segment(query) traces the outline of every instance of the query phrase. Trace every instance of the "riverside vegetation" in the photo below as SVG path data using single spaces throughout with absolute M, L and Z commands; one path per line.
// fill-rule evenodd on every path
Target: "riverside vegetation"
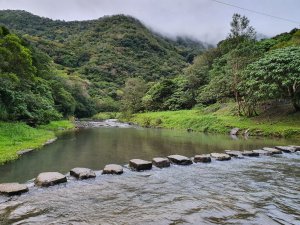
M 257 41 L 255 31 L 247 18 L 238 14 L 233 15 L 230 33 L 226 39 L 214 46 L 184 37 L 172 39 L 164 37 L 150 30 L 135 18 L 121 15 L 100 18 L 96 20 L 67 22 L 53 20 L 36 16 L 24 11 L 2 10 L 0 14 L 0 86 L 1 162 L 16 158 L 16 150 L 40 146 L 44 141 L 52 137 L 56 126 L 52 121 L 75 117 L 80 118 L 93 117 L 99 119 L 106 119 L 118 116 L 124 120 L 136 122 L 148 126 L 185 129 L 189 128 L 196 131 L 219 132 L 223 133 L 234 127 L 238 127 L 258 135 L 299 136 L 300 113 L 300 30 L 298 29 L 269 38 Z M 57 122 L 68 126 L 72 127 L 69 122 Z

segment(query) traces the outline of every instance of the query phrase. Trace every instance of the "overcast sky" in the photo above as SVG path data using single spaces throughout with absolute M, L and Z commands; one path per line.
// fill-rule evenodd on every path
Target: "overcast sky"
M 141 20 L 144 24 L 161 33 L 174 36 L 179 35 L 187 35 L 211 43 L 215 43 L 226 37 L 230 29 L 229 24 L 231 20 L 232 14 L 236 12 L 247 16 L 258 33 L 262 33 L 269 36 L 288 31 L 295 27 L 299 27 L 300 23 L 292 23 L 268 17 L 218 3 L 213 0 L 0 0 L 0 9 L 20 9 L 25 10 L 37 15 L 57 19 L 69 21 L 72 20 L 80 20 L 95 19 L 105 15 L 124 14 L 131 15 Z M 219 1 L 239 6 L 245 8 L 296 21 L 300 21 L 300 0 L 217 0 Z

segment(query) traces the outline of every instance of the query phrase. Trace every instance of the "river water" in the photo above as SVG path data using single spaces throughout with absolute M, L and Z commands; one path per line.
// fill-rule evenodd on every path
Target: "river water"
M 69 178 L 69 183 L 47 188 L 37 188 L 33 186 L 32 181 L 27 182 L 30 187 L 29 193 L 11 199 L 4 197 L 0 197 L 0 224 L 300 224 L 300 157 L 299 153 L 285 154 L 274 156 L 264 156 L 256 158 L 233 159 L 226 162 L 220 162 L 214 161 L 209 164 L 194 164 L 190 166 L 174 166 L 164 169 L 155 168 L 146 172 L 134 172 L 125 168 L 125 172 L 122 176 L 100 175 L 100 170 L 96 179 L 79 181 Z M 264 138 L 234 139 L 228 136 L 216 135 L 209 135 L 169 130 L 125 128 L 96 128 L 82 130 L 63 135 L 58 141 L 38 151 L 25 155 L 15 162 L 0 167 L 0 176 L 1 182 L 15 181 L 24 182 L 36 176 L 39 172 L 54 171 L 66 173 L 73 167 L 82 166 L 98 170 L 102 169 L 105 164 L 112 163 L 126 164 L 130 158 L 150 159 L 159 156 L 165 156 L 175 153 L 191 156 L 202 153 L 217 152 L 222 152 L 226 149 L 254 149 L 267 146 L 295 144 L 299 145 L 299 140 L 269 139 Z

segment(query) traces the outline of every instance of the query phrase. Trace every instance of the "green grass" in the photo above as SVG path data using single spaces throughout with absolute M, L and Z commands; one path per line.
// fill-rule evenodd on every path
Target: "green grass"
M 174 111 L 152 112 L 134 114 L 129 121 L 133 122 L 145 127 L 157 127 L 173 129 L 191 129 L 194 131 L 216 133 L 229 133 L 230 129 L 237 127 L 244 131 L 249 129 L 251 135 L 286 137 L 300 137 L 300 113 L 287 114 L 274 116 L 271 117 L 267 115 L 250 118 L 237 116 L 232 115 L 230 107 L 224 107 L 212 112 L 207 108 L 188 110 Z
M 31 127 L 23 123 L 18 123 L 0 122 L 0 165 L 12 160 L 19 158 L 17 152 L 21 150 L 28 149 L 35 149 L 40 147 L 48 140 L 56 137 L 55 132 L 59 130 L 73 129 L 74 125 L 69 121 L 54 121 L 47 125 L 40 126 L 36 128 Z
M 100 113 L 99 113 L 93 116 L 92 119 L 95 120 L 102 120 L 113 119 L 118 118 L 120 117 L 120 113 L 116 112 L 102 112 Z

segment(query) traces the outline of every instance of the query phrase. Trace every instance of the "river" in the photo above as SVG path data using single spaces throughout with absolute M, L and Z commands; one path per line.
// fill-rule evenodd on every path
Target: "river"
M 155 168 L 146 172 L 134 172 L 126 169 L 122 176 L 100 175 L 100 171 L 105 165 L 110 163 L 127 164 L 130 159 L 134 158 L 151 159 L 158 156 L 165 156 L 176 153 L 191 157 L 196 154 L 215 152 L 222 152 L 226 149 L 244 150 L 277 145 L 300 144 L 298 140 L 259 138 L 252 137 L 247 139 L 242 138 L 234 139 L 225 135 L 210 135 L 171 130 L 132 128 L 91 128 L 67 133 L 60 137 L 56 142 L 41 149 L 23 156 L 18 160 L 0 167 L 0 176 L 1 182 L 9 182 L 13 181 L 24 182 L 33 178 L 40 172 L 55 171 L 66 173 L 72 168 L 77 166 L 88 167 L 98 171 L 96 179 L 81 181 L 70 179 L 68 183 L 48 188 L 37 188 L 29 181 L 30 191 L 20 196 L 9 199 L 5 197 L 0 197 L 0 224 L 300 224 L 300 152 L 290 154 L 286 153 L 276 156 L 264 156 L 256 158 L 233 159 L 226 162 L 214 161 L 208 164 L 194 164 L 190 166 L 174 166 L 164 169 Z

